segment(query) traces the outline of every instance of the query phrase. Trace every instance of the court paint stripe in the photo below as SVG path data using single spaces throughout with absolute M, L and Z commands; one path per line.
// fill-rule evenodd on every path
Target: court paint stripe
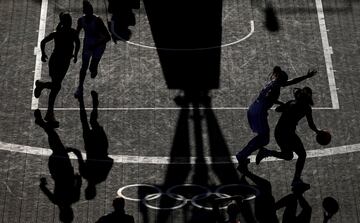
M 123 108 L 98 108 L 98 110 L 107 111 L 121 111 L 140 110 L 145 111 L 164 110 L 178 110 L 185 109 L 192 110 L 195 108 L 191 107 L 187 108 L 175 107 L 125 107 Z M 208 109 L 215 110 L 246 110 L 249 108 L 247 107 L 200 107 L 199 110 L 210 110 Z M 81 109 L 77 108 L 73 108 L 69 107 L 71 108 L 54 108 L 54 110 L 61 111 L 78 111 Z M 318 110 L 332 110 L 335 108 L 331 107 L 315 107 L 311 109 Z M 93 108 L 86 107 L 85 110 L 92 110 Z M 41 110 L 45 111 L 48 109 L 46 108 L 38 108 Z M 276 108 L 272 108 L 273 111 Z
M 196 157 L 184 157 L 174 158 L 159 156 L 141 156 L 119 155 L 109 155 L 115 161 L 113 162 L 117 163 L 131 164 L 129 163 L 147 164 L 194 164 L 198 163 Z M 335 147 L 307 151 L 307 158 L 323 157 L 358 152 L 360 152 L 360 142 L 359 144 L 347 145 Z M 0 142 L 0 150 L 19 153 L 23 153 L 31 155 L 48 156 L 52 154 L 51 150 L 46 148 L 34 147 L 22 145 Z M 222 164 L 237 163 L 236 157 L 232 156 L 229 161 L 229 157 L 204 157 L 205 163 L 208 164 Z M 264 159 L 264 162 L 274 161 L 278 161 L 280 160 L 272 157 Z M 255 156 L 251 154 L 250 158 L 251 162 L 255 162 Z M 76 156 L 70 152 L 70 159 L 76 159 Z M 85 158 L 87 154 L 82 153 L 83 157 Z M 295 155 L 293 159 L 298 159 Z
M 315 0 L 316 4 L 318 18 L 323 48 L 326 67 L 329 85 L 333 109 L 339 109 L 339 103 L 336 86 L 334 72 L 331 55 L 333 54 L 333 52 L 332 48 L 329 44 L 326 25 L 325 22 L 325 18 L 323 9 L 322 0 Z
M 42 0 L 41 7 L 40 18 L 38 34 L 38 38 L 37 45 L 34 49 L 34 55 L 36 55 L 36 60 L 35 65 L 34 76 L 33 89 L 34 91 L 35 87 L 35 81 L 41 78 L 42 63 L 41 58 L 41 54 L 40 45 L 41 41 L 45 36 L 46 23 L 47 15 L 48 4 L 48 0 Z M 34 97 L 33 90 L 32 93 L 31 91 L 32 96 L 31 109 L 33 110 L 38 108 L 39 103 L 39 99 Z

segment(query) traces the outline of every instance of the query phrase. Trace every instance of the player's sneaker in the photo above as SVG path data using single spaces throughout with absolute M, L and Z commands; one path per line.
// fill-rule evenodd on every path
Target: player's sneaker
M 270 155 L 268 150 L 264 148 L 261 148 L 257 154 L 256 159 L 256 164 L 259 165 L 261 161 L 262 160 Z
M 43 119 L 42 118 L 41 111 L 38 109 L 37 109 L 34 111 L 35 123 L 36 124 L 40 126 L 43 126 L 45 123 Z
M 237 170 L 242 173 L 247 172 L 248 172 L 248 164 L 250 163 L 250 159 L 248 158 L 246 159 L 242 159 L 238 160 L 238 165 Z
M 92 69 L 90 70 L 90 74 L 91 78 L 95 78 L 97 76 L 98 72 L 97 68 Z
M 39 98 L 43 89 L 42 82 L 41 82 L 38 80 L 36 80 L 35 85 L 34 94 L 35 98 Z

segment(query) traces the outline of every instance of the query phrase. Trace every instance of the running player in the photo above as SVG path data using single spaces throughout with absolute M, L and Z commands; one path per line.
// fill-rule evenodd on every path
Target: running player
M 261 149 L 269 143 L 270 131 L 267 118 L 268 114 L 268 110 L 275 104 L 283 104 L 277 99 L 279 99 L 281 87 L 284 87 L 298 83 L 302 81 L 315 75 L 318 72 L 315 70 L 309 70 L 306 75 L 289 80 L 287 73 L 282 70 L 279 66 L 275 66 L 270 74 L 271 79 L 261 91 L 259 95 L 255 101 L 251 104 L 248 110 L 247 115 L 249 124 L 253 132 L 257 134 L 241 151 L 237 153 L 236 157 L 239 163 L 239 168 L 246 163 L 246 160 L 251 153 L 258 149 Z
M 303 183 L 301 179 L 301 175 L 306 159 L 306 152 L 303 143 L 296 133 L 296 127 L 299 121 L 304 117 L 306 117 L 310 129 L 316 133 L 320 132 L 319 131 L 314 123 L 312 115 L 312 110 L 311 106 L 313 105 L 312 92 L 311 88 L 307 87 L 294 90 L 294 96 L 295 100 L 291 100 L 275 109 L 277 111 L 282 113 L 275 128 L 275 138 L 277 143 L 280 148 L 281 152 L 265 149 L 260 150 L 256 157 L 256 163 L 259 164 L 262 159 L 266 157 L 271 156 L 286 160 L 292 160 L 294 151 L 298 156 L 295 172 L 292 183 L 292 186 L 301 185 L 308 188 L 310 185 Z
M 78 35 L 83 28 L 84 30 L 84 36 L 82 58 L 82 65 L 80 71 L 79 80 L 79 84 L 77 89 L 74 95 L 76 99 L 81 93 L 82 95 L 83 86 L 87 70 L 88 68 L 91 74 L 91 78 L 96 78 L 98 71 L 98 66 L 106 47 L 106 43 L 111 39 L 110 35 L 104 23 L 100 17 L 93 14 L 93 8 L 90 2 L 85 0 L 83 2 L 83 11 L 84 15 L 78 19 L 76 32 L 77 31 Z
M 52 32 L 41 41 L 41 49 L 42 55 L 41 59 L 44 63 L 48 58 L 45 51 L 46 43 L 54 39 L 55 46 L 49 60 L 49 75 L 51 78 L 51 82 L 43 82 L 38 79 L 35 83 L 36 87 L 34 91 L 34 97 L 39 98 L 43 89 L 45 88 L 50 89 L 49 99 L 48 104 L 48 109 L 44 119 L 48 122 L 52 123 L 57 128 L 59 124 L 56 120 L 54 114 L 54 106 L 55 100 L 61 88 L 61 84 L 68 70 L 70 63 L 72 57 L 74 57 L 73 62 L 76 63 L 77 61 L 77 57 L 80 46 L 80 41 L 77 34 L 75 29 L 71 28 L 72 23 L 72 19 L 70 13 L 61 13 L 59 17 L 60 17 L 60 22 L 55 32 Z M 74 49 L 74 43 L 75 45 L 75 52 Z

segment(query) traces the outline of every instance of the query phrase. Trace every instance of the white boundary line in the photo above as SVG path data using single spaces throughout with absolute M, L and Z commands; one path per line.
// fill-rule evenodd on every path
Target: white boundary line
M 339 104 L 335 79 L 331 56 L 333 52 L 328 40 L 327 31 L 325 23 L 325 18 L 322 4 L 322 0 L 315 0 L 316 4 L 318 18 L 324 53 L 325 60 L 328 79 L 331 97 L 332 104 L 332 108 L 326 107 L 319 107 L 313 109 L 323 109 L 327 110 L 334 109 L 339 109 Z M 41 60 L 40 43 L 45 35 L 46 24 L 48 4 L 48 0 L 42 0 L 40 18 L 38 34 L 38 41 L 37 46 L 34 50 L 34 54 L 36 55 L 36 59 L 34 75 L 33 90 L 35 89 L 35 81 L 41 78 L 42 63 Z M 156 107 L 154 108 L 99 108 L 99 110 L 167 110 L 175 110 L 181 108 L 160 108 Z M 221 45 L 224 47 L 232 45 L 242 41 L 246 39 L 251 36 L 254 31 L 254 22 L 255 21 L 251 20 L 251 31 L 248 35 L 241 39 L 232 43 Z M 32 91 L 32 95 L 31 110 L 37 109 L 39 105 L 39 99 L 35 98 Z M 217 110 L 221 109 L 238 110 L 244 110 L 248 107 L 220 107 L 211 109 Z M 156 49 L 156 47 L 152 47 L 134 43 L 129 41 L 126 41 L 130 44 L 146 47 L 152 49 Z M 55 108 L 55 110 L 77 110 L 80 108 Z
M 36 55 L 36 58 L 34 75 L 33 90 L 35 89 L 35 81 L 41 78 L 42 63 L 41 59 L 40 44 L 41 40 L 45 37 L 46 23 L 47 18 L 48 0 L 42 0 L 41 7 L 40 20 L 39 25 L 38 36 L 37 47 L 35 47 L 34 51 L 34 55 Z M 38 108 L 39 100 L 40 99 L 35 98 L 32 90 L 32 98 L 31 109 L 34 110 Z
M 127 111 L 136 110 L 143 111 L 162 110 L 178 110 L 185 109 L 192 110 L 195 108 L 191 107 L 187 108 L 175 107 L 125 107 L 123 108 L 98 108 L 98 110 L 109 111 Z M 200 107 L 199 110 L 209 110 L 207 109 L 216 110 L 246 110 L 249 108 L 247 107 Z M 78 107 L 76 108 L 54 108 L 54 110 L 59 111 L 76 111 L 80 110 Z M 311 109 L 318 110 L 332 110 L 335 108 L 331 107 L 314 107 Z M 88 107 L 84 109 L 87 110 L 91 110 L 94 108 Z M 46 108 L 38 108 L 41 110 L 45 111 L 48 109 Z M 276 108 L 272 108 L 273 111 Z
M 174 158 L 173 161 L 170 157 L 160 156 L 141 156 L 119 155 L 109 155 L 114 161 L 116 163 L 122 163 L 126 164 L 130 163 L 145 164 L 196 164 L 197 157 L 179 157 L 178 159 Z M 312 150 L 307 150 L 307 158 L 311 158 L 331 156 L 352 153 L 356 152 L 360 152 L 360 143 L 358 144 L 340 146 L 322 149 Z M 19 153 L 23 153 L 31 155 L 48 156 L 52 154 L 51 150 L 46 148 L 34 147 L 21 145 L 2 142 L 0 142 L 0 150 Z M 231 162 L 229 162 L 228 157 L 204 157 L 205 163 L 208 164 L 222 164 L 237 163 L 236 157 L 231 155 Z M 263 161 L 279 161 L 279 159 L 273 158 L 267 158 Z M 251 154 L 250 158 L 251 162 L 255 162 L 255 156 Z M 76 159 L 76 156 L 70 152 L 70 159 Z M 83 157 L 86 157 L 86 153 L 82 153 Z M 297 159 L 296 155 L 293 159 Z
M 331 98 L 333 109 L 339 109 L 339 103 L 335 81 L 335 79 L 332 61 L 331 54 L 333 54 L 333 52 L 332 48 L 329 44 L 327 33 L 326 25 L 325 22 L 325 18 L 322 4 L 322 0 L 315 0 L 316 4 L 318 18 L 321 36 L 324 53 L 325 60 L 328 79 L 331 97 Z

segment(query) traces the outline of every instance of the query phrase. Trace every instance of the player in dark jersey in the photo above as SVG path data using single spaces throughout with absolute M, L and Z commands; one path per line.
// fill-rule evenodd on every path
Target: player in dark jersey
M 317 133 L 320 131 L 314 123 L 312 115 L 312 110 L 311 106 L 313 105 L 312 92 L 311 88 L 307 87 L 302 88 L 294 90 L 294 96 L 295 100 L 291 100 L 284 104 L 276 108 L 276 112 L 277 111 L 282 113 L 276 126 L 274 132 L 276 141 L 281 150 L 280 152 L 271 150 L 265 149 L 260 150 L 256 158 L 258 164 L 262 159 L 266 157 L 271 156 L 286 160 L 293 160 L 293 151 L 298 155 L 298 159 L 296 163 L 296 168 L 292 184 L 294 186 L 301 184 L 305 185 L 301 179 L 301 175 L 305 162 L 306 156 L 306 152 L 303 144 L 300 138 L 296 133 L 296 127 L 298 123 L 302 118 L 306 117 L 310 129 Z
M 88 68 L 91 74 L 91 78 L 96 78 L 98 71 L 98 66 L 106 47 L 106 43 L 111 40 L 110 35 L 104 23 L 100 17 L 93 14 L 93 8 L 90 2 L 85 0 L 83 2 L 83 11 L 84 15 L 78 19 L 76 31 L 77 31 L 78 35 L 83 28 L 85 35 L 84 36 L 82 58 L 82 64 L 79 77 L 79 84 L 77 89 L 74 95 L 76 98 L 81 94 L 83 90 L 83 86 L 87 70 Z
M 114 211 L 106 215 L 101 217 L 96 223 L 116 223 L 120 222 L 125 223 L 134 223 L 134 217 L 125 213 L 124 206 L 125 208 L 125 202 L 124 198 L 120 197 L 118 197 L 113 200 L 113 205 Z
M 236 157 L 240 165 L 239 167 L 240 169 L 242 164 L 246 163 L 246 160 L 251 153 L 258 149 L 261 149 L 269 143 L 270 131 L 268 123 L 268 110 L 275 104 L 283 104 L 277 99 L 279 99 L 281 87 L 289 86 L 300 82 L 315 75 L 318 72 L 314 70 L 309 70 L 306 75 L 289 80 L 287 73 L 282 70 L 279 66 L 275 66 L 272 73 L 270 75 L 271 79 L 261 91 L 259 95 L 255 101 L 251 104 L 248 110 L 247 114 L 249 125 L 253 132 L 257 134 L 241 151 L 237 153 Z
M 70 13 L 61 13 L 59 17 L 60 17 L 60 22 L 55 32 L 52 32 L 41 41 L 41 49 L 42 55 L 41 59 L 44 63 L 48 58 L 45 51 L 45 47 L 47 42 L 54 40 L 54 49 L 50 57 L 49 62 L 49 75 L 51 78 L 51 82 L 43 82 L 38 79 L 35 83 L 36 87 L 34 91 L 34 97 L 39 98 L 43 89 L 45 88 L 50 89 L 49 99 L 48 104 L 48 109 L 46 114 L 44 118 L 45 120 L 54 124 L 54 126 L 58 126 L 59 123 L 56 120 L 54 114 L 54 106 L 55 100 L 61 88 L 61 84 L 68 70 L 70 63 L 72 57 L 75 64 L 77 61 L 77 57 L 80 46 L 80 41 L 77 34 L 75 29 L 71 28 L 72 23 L 72 19 Z

